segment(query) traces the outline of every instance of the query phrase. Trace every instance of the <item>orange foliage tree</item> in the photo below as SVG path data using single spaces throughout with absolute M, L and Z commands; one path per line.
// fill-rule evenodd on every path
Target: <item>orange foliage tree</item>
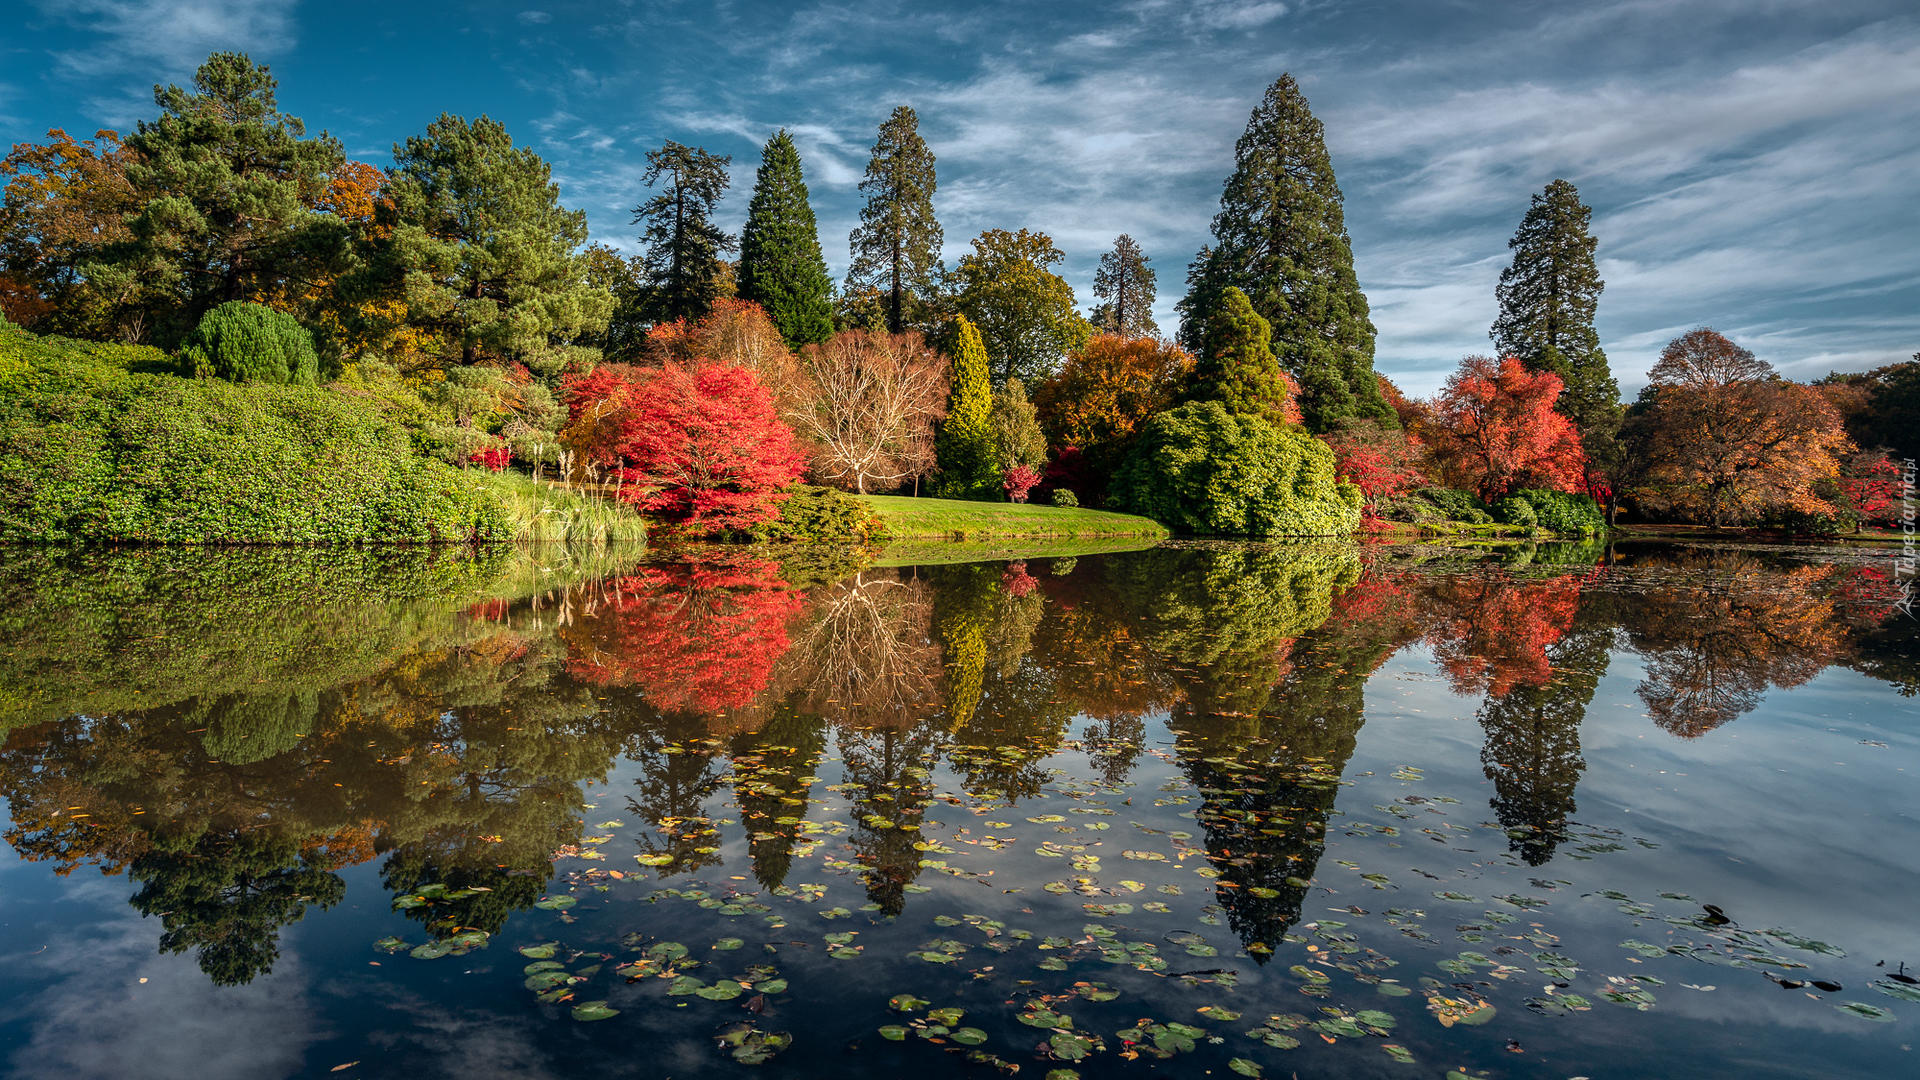
M 1038 384 L 1033 396 L 1042 429 L 1053 447 L 1075 446 L 1098 456 L 1107 450 L 1123 447 L 1146 420 L 1171 404 L 1193 370 L 1194 359 L 1177 345 L 1149 338 L 1130 338 L 1101 333 L 1067 355 L 1063 368 Z
M 1652 370 L 1635 427 L 1649 460 L 1635 498 L 1654 509 L 1680 513 L 1713 524 L 1758 520 L 1780 510 L 1825 516 L 1838 511 L 1816 488 L 1840 476 L 1842 459 L 1852 448 L 1831 401 L 1815 388 L 1780 379 L 1771 366 L 1717 332 L 1703 326 L 1671 341 Z
M 1490 502 L 1520 488 L 1549 488 L 1572 492 L 1583 490 L 1585 458 L 1576 428 L 1553 408 L 1562 390 L 1562 380 L 1550 372 L 1531 372 L 1516 358 L 1467 357 L 1433 404 L 1432 455 L 1451 485 L 1469 489 Z
M 124 218 L 139 205 L 125 166 L 137 157 L 112 130 L 99 130 L 91 140 L 75 140 L 63 130 L 53 128 L 44 144 L 18 143 L 0 164 L 0 312 L 11 321 L 30 328 L 47 319 L 50 330 L 135 341 L 144 335 L 145 319 L 136 304 L 145 284 L 133 275 L 90 272 L 87 264 L 108 247 L 132 236 Z

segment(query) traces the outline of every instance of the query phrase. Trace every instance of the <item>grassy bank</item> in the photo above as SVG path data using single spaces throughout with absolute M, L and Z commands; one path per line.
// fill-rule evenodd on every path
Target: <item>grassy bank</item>
M 1022 538 L 1078 538 L 1107 536 L 1164 537 L 1170 534 L 1166 528 L 1147 518 L 1090 509 L 888 496 L 857 495 L 884 520 L 889 538 L 897 540 L 945 538 L 971 540 L 992 540 Z

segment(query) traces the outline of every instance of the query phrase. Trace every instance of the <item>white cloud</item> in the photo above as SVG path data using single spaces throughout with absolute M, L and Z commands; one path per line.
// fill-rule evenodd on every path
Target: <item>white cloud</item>
M 81 28 L 98 33 L 102 39 L 82 49 L 65 51 L 56 56 L 64 70 L 76 75 L 112 77 L 158 69 L 162 79 L 187 77 L 214 50 L 238 50 L 260 55 L 290 49 L 296 40 L 292 16 L 297 0 L 61 0 L 41 6 Z
M 518 21 L 526 25 L 545 25 L 551 23 L 552 17 L 550 13 L 540 10 L 526 10 L 519 13 L 517 17 Z

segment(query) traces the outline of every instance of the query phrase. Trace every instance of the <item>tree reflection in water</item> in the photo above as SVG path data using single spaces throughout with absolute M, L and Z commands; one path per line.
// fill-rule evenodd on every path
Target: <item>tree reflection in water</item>
M 282 927 L 343 898 L 343 868 L 379 859 L 382 884 L 400 898 L 444 886 L 406 911 L 437 938 L 498 931 L 551 887 L 556 853 L 584 851 L 582 786 L 620 767 L 635 774 L 626 809 L 646 825 L 638 850 L 665 875 L 692 875 L 723 863 L 722 799 L 735 805 L 754 882 L 783 887 L 819 818 L 821 777 L 838 772 L 850 862 L 882 913 L 900 913 L 922 868 L 921 827 L 946 784 L 990 807 L 1038 796 L 1083 751 L 1099 786 L 1125 789 L 1162 722 L 1173 740 L 1165 756 L 1199 793 L 1194 813 L 1226 922 L 1257 957 L 1296 925 L 1363 722 L 1368 681 L 1392 655 L 1423 646 L 1453 690 L 1477 701 L 1492 810 L 1524 864 L 1550 863 L 1575 821 L 1584 716 L 1614 655 L 1629 649 L 1645 663 L 1638 694 L 1660 730 L 1695 739 L 1737 720 L 1773 688 L 1797 686 L 1839 664 L 1914 691 L 1911 633 L 1892 624 L 1895 595 L 1883 571 L 1730 551 L 1545 549 L 1515 559 L 1442 551 L 1203 544 L 1097 557 L 820 573 L 746 553 L 548 572 L 498 556 L 328 552 L 15 560 L 0 567 L 6 615 L 0 780 L 14 817 L 6 838 L 23 860 L 128 876 L 134 908 L 160 920 L 160 949 L 192 952 L 215 983 L 241 984 L 272 968 Z

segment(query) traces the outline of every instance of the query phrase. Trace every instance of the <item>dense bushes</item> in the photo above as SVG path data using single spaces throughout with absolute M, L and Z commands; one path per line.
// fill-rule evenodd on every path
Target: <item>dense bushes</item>
M 1605 525 L 1603 514 L 1596 500 L 1589 495 L 1542 489 L 1522 489 L 1514 493 L 1512 498 L 1525 501 L 1533 511 L 1538 527 L 1554 533 L 1570 535 L 1587 535 L 1602 531 Z
M 1533 507 L 1523 498 L 1513 495 L 1499 501 L 1493 508 L 1493 515 L 1500 523 L 1530 530 L 1537 527 L 1538 519 Z
M 1052 505 L 1065 508 L 1075 508 L 1079 506 L 1079 500 L 1074 491 L 1069 488 L 1055 488 L 1050 495 L 1050 501 Z
M 9 326 L 0 326 L 0 532 L 17 543 L 196 543 L 416 541 L 478 541 L 510 538 L 501 505 L 458 471 L 413 454 L 407 433 L 363 400 L 321 389 L 184 379 L 129 370 L 154 363 L 158 353 L 37 338 Z
M 753 539 L 768 542 L 821 541 L 843 543 L 861 543 L 882 538 L 884 525 L 868 503 L 836 489 L 806 485 L 792 485 L 780 505 L 778 517 L 751 527 L 746 534 Z
M 289 314 L 252 303 L 231 300 L 208 311 L 182 345 L 179 355 L 184 371 L 202 377 L 216 377 L 230 381 L 313 386 L 317 382 L 319 362 L 311 334 Z
M 1217 402 L 1192 402 L 1161 413 L 1148 422 L 1114 482 L 1115 493 L 1124 508 L 1152 518 L 1182 533 L 1227 535 L 1345 535 L 1359 524 L 1361 496 L 1356 486 L 1335 481 L 1333 453 L 1301 429 L 1277 427 L 1257 417 L 1233 415 Z

